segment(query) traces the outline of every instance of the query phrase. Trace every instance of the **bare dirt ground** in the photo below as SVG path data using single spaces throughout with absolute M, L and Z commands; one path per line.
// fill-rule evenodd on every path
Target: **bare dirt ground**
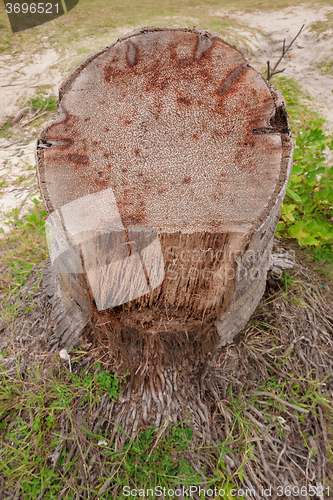
M 2 104 L 0 111 L 0 124 L 4 123 L 8 117 L 16 114 L 20 101 L 24 97 L 29 97 L 34 94 L 38 86 L 46 85 L 50 85 L 55 94 L 62 80 L 62 75 L 60 71 L 55 68 L 51 69 L 59 60 L 59 54 L 53 49 L 48 49 L 41 53 L 35 55 L 30 58 L 23 54 L 14 58 L 10 54 L 3 55 L 0 59 L 0 75 L 1 85 L 0 96 Z
M 329 131 L 333 132 L 333 74 L 324 74 L 319 67 L 320 63 L 327 66 L 333 59 L 333 30 L 329 29 L 319 34 L 314 29 L 319 22 L 324 22 L 328 15 L 333 14 L 333 8 L 326 8 L 313 9 L 301 7 L 292 7 L 276 11 L 245 13 L 240 12 L 229 16 L 259 31 L 253 37 L 253 33 L 243 33 L 248 47 L 245 51 L 249 63 L 261 72 L 267 68 L 267 60 L 273 66 L 280 56 L 282 52 L 283 39 L 286 39 L 286 46 L 290 43 L 304 23 L 304 28 L 292 47 L 281 63 L 278 69 L 285 69 L 283 75 L 290 77 L 294 77 L 299 83 L 302 88 L 310 94 L 318 111 L 327 121 L 326 125 Z M 274 77 L 271 82 L 274 84 Z
M 333 61 L 333 29 L 327 29 L 320 34 L 316 28 L 317 23 L 324 23 L 333 12 L 333 7 L 313 8 L 298 6 L 272 11 L 237 12 L 229 14 L 224 11 L 212 13 L 216 16 L 228 17 L 252 28 L 252 30 L 239 32 L 243 36 L 244 42 L 239 48 L 243 51 L 249 62 L 259 71 L 265 71 L 269 59 L 273 65 L 281 54 L 283 38 L 289 44 L 304 23 L 304 29 L 288 54 L 284 59 L 280 69 L 285 68 L 284 75 L 295 78 L 306 91 L 314 98 L 326 120 L 333 126 L 333 72 L 324 75 L 317 64 Z M 60 83 L 65 77 L 69 59 L 75 55 L 70 49 L 65 52 L 48 48 L 47 37 L 45 37 L 43 52 L 29 56 L 24 54 L 14 57 L 8 54 L 0 56 L 0 77 L 1 81 L 0 92 L 1 105 L 0 110 L 0 124 L 4 123 L 8 117 L 16 115 L 23 97 L 31 96 L 38 87 L 45 85 L 49 85 L 53 92 L 57 93 Z M 128 28 L 124 27 L 123 33 L 121 29 L 113 30 L 110 43 L 117 39 L 117 34 L 124 34 Z

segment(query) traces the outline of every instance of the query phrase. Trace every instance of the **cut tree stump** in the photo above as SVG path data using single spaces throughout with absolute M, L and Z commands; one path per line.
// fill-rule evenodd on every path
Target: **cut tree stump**
M 188 366 L 188 370 L 201 369 L 201 382 L 208 363 L 215 359 L 219 348 L 232 340 L 246 324 L 264 292 L 273 238 L 292 165 L 292 143 L 284 101 L 280 93 L 248 64 L 239 50 L 220 39 L 218 35 L 197 29 L 152 27 L 132 32 L 105 49 L 88 57 L 61 86 L 58 113 L 53 123 L 43 130 L 37 145 L 37 171 L 40 190 L 49 216 L 48 227 L 53 268 L 46 277 L 54 306 L 55 332 L 51 342 L 54 348 L 76 345 L 83 331 L 110 347 L 116 372 L 123 373 L 128 368 L 131 374 L 144 380 L 149 371 Z

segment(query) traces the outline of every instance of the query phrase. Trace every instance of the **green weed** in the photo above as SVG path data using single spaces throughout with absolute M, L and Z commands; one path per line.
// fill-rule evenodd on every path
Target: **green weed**
M 333 71 L 333 61 L 331 61 L 327 63 L 319 63 L 318 66 L 321 71 L 321 72 L 324 76 L 324 74 L 332 73 Z
M 333 140 L 322 131 L 322 123 L 317 114 L 313 112 L 310 105 L 306 107 L 303 95 L 297 83 L 292 79 L 281 77 L 276 85 L 280 88 L 285 98 L 290 119 L 293 139 L 295 144 L 294 165 L 288 185 L 285 199 L 281 207 L 281 218 L 276 231 L 276 237 L 294 239 L 300 245 L 300 249 L 307 248 L 304 258 L 311 266 L 311 261 L 315 260 L 318 264 L 312 267 L 316 272 L 330 281 L 333 281 L 332 251 L 333 233 L 332 217 L 333 213 L 332 193 L 333 181 L 333 167 L 327 163 L 327 152 L 333 150 Z
M 23 174 L 24 175 L 21 175 L 12 182 L 12 184 L 17 185 L 21 184 L 21 183 L 29 178 L 30 177 L 28 177 Z
M 282 93 L 286 103 L 286 106 L 290 121 L 292 135 L 295 140 L 296 134 L 298 130 L 306 127 L 308 122 L 311 121 L 319 125 L 321 124 L 320 116 L 313 108 L 310 95 L 303 91 L 295 79 L 282 76 L 273 76 L 274 80 L 272 82 Z
M 295 276 L 289 273 L 285 270 L 284 269 L 281 281 L 283 283 L 285 291 L 285 294 L 289 294 L 288 293 L 293 284 L 296 280 Z M 279 287 L 281 288 L 280 282 L 278 282 Z
M 96 373 L 95 374 L 89 373 L 82 376 L 71 374 L 71 379 L 73 383 L 79 385 L 81 383 L 86 392 L 87 398 L 89 394 L 90 404 L 93 404 L 93 396 L 96 392 L 100 397 L 106 392 L 111 398 L 118 399 L 118 395 L 121 394 L 119 383 L 121 379 L 114 377 L 112 373 L 105 371 L 101 370 L 101 365 L 99 361 L 94 367 L 93 367 Z M 85 402 L 85 398 L 81 401 Z
M 333 247 L 331 244 L 327 244 L 320 247 L 314 247 L 312 250 L 312 254 L 314 258 L 316 261 L 333 263 Z
M 138 434 L 135 440 L 126 443 L 123 449 L 120 453 L 116 453 L 112 448 L 106 453 L 106 459 L 104 463 L 106 474 L 113 464 L 118 462 L 118 469 L 114 474 L 115 483 L 122 485 L 130 484 L 137 485 L 137 489 L 148 490 L 154 490 L 154 485 L 158 485 L 161 489 L 166 488 L 167 491 L 172 484 L 180 484 L 187 486 L 194 484 L 200 484 L 202 480 L 189 463 L 181 454 L 191 447 L 192 433 L 191 428 L 185 425 L 184 427 L 169 425 L 169 437 L 160 440 L 160 445 L 152 448 L 158 437 L 159 433 L 155 428 L 150 428 Z M 101 490 L 106 481 L 102 480 L 98 486 Z M 123 494 L 119 498 L 124 498 L 127 496 Z
M 295 145 L 293 169 L 289 180 L 285 199 L 281 207 L 281 218 L 277 228 L 276 236 L 296 239 L 301 246 L 324 246 L 328 248 L 333 242 L 333 227 L 331 221 L 333 214 L 333 167 L 327 164 L 327 151 L 333 151 L 333 140 L 325 134 L 322 128 L 322 121 L 316 113 L 311 109 L 309 97 L 303 93 L 295 80 L 285 77 L 281 77 L 276 80 L 276 85 L 284 95 L 290 119 L 292 134 Z M 304 105 L 308 99 L 309 105 Z
M 42 111 L 50 111 L 54 113 L 57 111 L 57 103 L 58 101 L 55 95 L 47 95 L 47 92 L 43 90 L 39 90 L 34 97 L 29 100 L 27 104 L 32 107 L 32 108 L 35 112 Z
M 325 150 L 333 151 L 333 142 L 316 123 L 309 122 L 307 127 L 297 132 L 294 156 L 294 164 L 288 186 L 286 197 L 281 208 L 281 218 L 277 230 L 277 235 L 294 238 L 303 246 L 310 246 L 331 245 L 333 241 L 333 227 L 331 221 L 333 214 L 333 166 L 329 167 L 326 160 Z
M 103 394 L 107 393 L 115 401 L 120 395 L 120 379 L 109 372 L 100 371 L 101 365 L 97 364 L 93 369 L 97 370 L 96 374 L 89 373 L 73 374 L 61 371 L 57 377 L 52 375 L 50 380 L 41 379 L 39 368 L 29 370 L 26 380 L 22 381 L 19 377 L 11 378 L 3 372 L 4 367 L 0 365 L 0 461 L 7 486 L 18 487 L 23 492 L 25 500 L 35 500 L 43 491 L 47 499 L 57 499 L 62 490 L 65 494 L 65 500 L 74 499 L 75 488 L 64 475 L 63 470 L 72 479 L 79 479 L 78 464 L 81 458 L 91 456 L 95 461 L 97 456 L 102 464 L 104 472 L 97 480 L 94 487 L 88 486 L 88 491 L 99 498 L 113 498 L 108 495 L 116 485 L 134 485 L 138 489 L 143 489 L 159 487 L 169 489 L 171 484 L 181 484 L 185 486 L 202 483 L 202 478 L 193 468 L 185 456 L 192 446 L 192 430 L 186 423 L 175 426 L 169 425 L 167 434 L 164 438 L 165 426 L 159 431 L 152 427 L 137 433 L 134 439 L 129 440 L 121 451 L 115 451 L 114 444 L 110 442 L 110 430 L 89 431 L 90 409 L 86 415 L 86 419 L 79 426 L 74 414 L 88 402 L 88 409 L 100 402 Z M 235 486 L 229 479 L 225 482 L 223 472 L 212 483 L 217 484 L 226 483 L 226 490 Z M 66 436 L 62 435 L 60 427 L 65 415 L 71 424 Z M 52 456 L 59 449 L 57 467 L 52 467 Z M 70 448 L 77 446 L 79 452 L 70 458 Z M 120 498 L 127 498 L 121 492 Z
M 327 410 L 327 416 L 331 418 L 331 403 L 323 391 L 329 375 L 320 380 L 313 369 L 303 376 L 293 370 L 299 368 L 294 343 L 287 350 L 281 345 L 281 330 L 258 316 L 251 319 L 244 345 L 258 357 L 266 342 L 265 367 L 267 376 L 259 381 L 253 394 L 246 382 L 240 386 L 235 374 L 231 373 L 224 399 L 216 403 L 219 411 L 225 416 L 225 438 L 216 437 L 216 446 L 204 447 L 194 443 L 190 422 L 184 422 L 176 426 L 164 423 L 158 431 L 153 427 L 138 431 L 133 438 L 129 437 L 121 451 L 115 448 L 112 426 L 106 425 L 94 430 L 89 424 L 95 411 L 105 396 L 115 401 L 119 398 L 121 383 L 127 378 L 118 378 L 97 363 L 88 371 L 71 373 L 67 370 L 50 376 L 41 377 L 41 368 L 29 369 L 23 380 L 19 372 L 13 378 L 5 373 L 4 367 L 0 366 L 0 461 L 5 477 L 6 485 L 20 488 L 16 493 L 23 492 L 25 500 L 35 500 L 42 492 L 48 500 L 56 499 L 61 495 L 64 500 L 74 500 L 78 490 L 75 481 L 82 485 L 82 479 L 86 478 L 85 489 L 92 499 L 99 498 L 113 499 L 115 487 L 118 499 L 135 498 L 125 488 L 126 484 L 137 491 L 152 490 L 156 487 L 171 489 L 177 484 L 187 487 L 191 485 L 203 485 L 202 475 L 208 478 L 202 487 L 225 491 L 219 498 L 231 499 L 236 484 L 242 484 L 249 478 L 248 471 L 261 458 L 258 454 L 258 441 L 264 443 L 268 433 L 274 430 L 282 441 L 290 437 L 290 410 L 295 430 L 303 441 L 303 446 L 312 457 L 316 452 L 313 446 L 313 433 L 309 431 L 307 411 L 320 418 L 317 407 L 322 404 Z M 71 353 L 73 367 L 82 361 L 85 354 L 77 347 Z M 89 471 L 95 463 L 100 465 L 99 475 L 93 483 L 89 482 Z M 193 466 L 193 456 L 203 457 L 200 468 Z M 232 477 L 228 474 L 227 467 L 237 456 L 238 461 L 233 464 Z M 289 286 L 279 294 L 293 294 L 293 286 Z M 62 429 L 65 416 L 69 426 L 65 434 Z M 275 374 L 274 370 L 284 371 L 285 380 Z M 55 454 L 58 458 L 56 466 L 52 465 Z M 77 422 L 77 413 L 84 416 Z M 123 432 L 119 426 L 117 433 Z M 78 451 L 71 454 L 73 448 Z
M 0 138 L 7 138 L 10 134 L 9 127 L 10 129 L 12 119 L 8 119 L 2 126 L 0 129 Z M 1 49 L 0 51 L 1 53 Z

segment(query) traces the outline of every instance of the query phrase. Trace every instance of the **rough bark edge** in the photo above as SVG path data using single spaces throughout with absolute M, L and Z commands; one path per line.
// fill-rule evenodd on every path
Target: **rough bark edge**
M 60 345 L 64 345 L 68 349 L 79 344 L 79 339 L 89 319 L 88 309 L 85 307 L 84 300 L 80 297 L 81 300 L 75 301 L 65 295 L 56 277 L 49 259 L 47 259 L 44 266 L 42 273 L 43 278 L 42 285 L 48 296 L 48 300 L 52 307 L 52 316 L 54 323 L 54 332 L 50 338 L 48 344 L 50 351 L 52 352 L 59 348 Z
M 217 328 L 220 336 L 219 348 L 233 341 L 233 339 L 245 326 L 257 307 L 264 293 L 266 280 L 270 262 L 270 257 L 273 244 L 274 234 L 279 220 L 281 204 L 285 195 L 288 181 L 292 167 L 292 160 L 293 146 L 291 138 L 289 134 L 281 134 L 281 138 L 283 142 L 283 156 L 282 161 L 284 164 L 285 172 L 281 172 L 280 178 L 283 183 L 277 195 L 275 202 L 271 207 L 268 217 L 263 222 L 259 221 L 257 229 L 253 228 L 245 252 L 240 260 L 238 270 L 238 276 L 244 268 L 247 272 L 249 268 L 247 264 L 249 255 L 253 252 L 259 252 L 259 256 L 254 263 L 264 276 L 259 280 L 253 279 L 247 291 L 238 300 L 238 296 L 243 285 L 243 280 L 237 280 L 235 294 L 227 312 L 223 314 L 217 324 Z M 276 93 L 277 97 L 282 101 L 282 110 L 284 111 L 288 127 L 289 125 L 287 116 L 285 112 L 284 101 L 281 93 Z M 264 215 L 271 205 L 269 203 Z M 279 189 L 279 184 L 277 184 L 276 191 Z M 255 267 L 251 266 L 250 272 Z M 259 250 L 263 250 L 262 254 Z

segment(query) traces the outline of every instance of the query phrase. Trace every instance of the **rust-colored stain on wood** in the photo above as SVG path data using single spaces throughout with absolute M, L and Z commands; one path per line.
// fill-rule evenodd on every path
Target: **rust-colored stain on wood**
M 108 188 L 113 189 L 123 223 L 131 225 L 142 224 L 155 228 L 160 232 L 247 231 L 263 212 L 274 195 L 280 174 L 282 149 L 281 131 L 273 120 L 277 112 L 271 92 L 265 80 L 248 65 L 240 52 L 217 37 L 197 30 L 169 29 L 148 29 L 129 37 L 125 37 L 81 66 L 63 87 L 59 118 L 44 131 L 42 139 L 54 145 L 42 151 L 45 176 L 46 199 L 51 200 L 47 209 L 58 208 L 75 199 Z M 57 145 L 57 141 L 68 141 L 66 147 Z

